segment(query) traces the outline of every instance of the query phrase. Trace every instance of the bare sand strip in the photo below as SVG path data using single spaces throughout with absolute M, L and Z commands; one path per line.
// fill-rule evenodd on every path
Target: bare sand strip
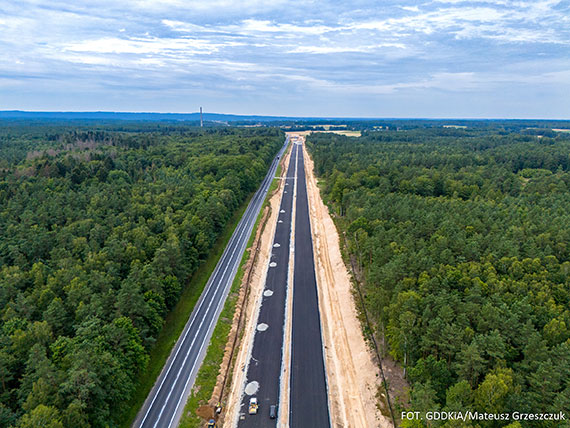
M 326 206 L 322 202 L 313 169 L 313 161 L 305 150 L 305 165 L 311 224 L 316 267 L 317 284 L 319 293 L 319 302 L 324 343 L 331 418 L 334 428 L 349 428 L 374 427 L 387 428 L 393 426 L 389 419 L 383 416 L 377 408 L 376 393 L 381 385 L 380 369 L 374 364 L 372 354 L 363 336 L 361 326 L 358 318 L 349 274 L 341 256 L 338 233 Z

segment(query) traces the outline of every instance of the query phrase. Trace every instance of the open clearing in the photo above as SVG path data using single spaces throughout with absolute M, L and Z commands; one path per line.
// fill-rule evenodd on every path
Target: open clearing
M 340 135 L 344 135 L 350 137 L 360 137 L 361 135 L 361 131 L 347 130 L 307 130 L 308 131 L 292 132 L 287 132 L 288 135 L 298 135 L 304 137 L 312 133 L 332 133 Z

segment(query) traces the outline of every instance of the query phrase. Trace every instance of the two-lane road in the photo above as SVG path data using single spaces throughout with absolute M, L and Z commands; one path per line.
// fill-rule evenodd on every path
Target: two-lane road
M 178 425 L 184 407 L 203 359 L 214 328 L 224 304 L 258 215 L 270 185 L 274 177 L 278 163 L 289 141 L 289 137 L 272 164 L 262 184 L 251 200 L 210 278 L 167 362 L 137 417 L 133 425 L 134 428 L 172 428 Z

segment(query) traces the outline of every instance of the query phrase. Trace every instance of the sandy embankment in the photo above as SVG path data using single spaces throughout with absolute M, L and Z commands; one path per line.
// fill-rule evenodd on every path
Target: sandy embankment
M 352 287 L 349 274 L 341 256 L 338 233 L 330 215 L 320 196 L 313 170 L 313 161 L 305 150 L 305 165 L 311 224 L 315 257 L 323 340 L 325 348 L 325 358 L 331 415 L 333 426 L 346 428 L 377 427 L 385 428 L 392 427 L 392 423 L 377 410 L 375 395 L 381 383 L 379 368 L 374 364 L 371 352 L 364 339 L 360 323 L 357 316 L 356 305 L 351 291 Z

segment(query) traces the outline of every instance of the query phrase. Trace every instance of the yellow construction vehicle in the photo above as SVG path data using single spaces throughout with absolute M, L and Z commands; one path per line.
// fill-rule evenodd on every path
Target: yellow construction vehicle
M 257 414 L 258 410 L 258 404 L 257 399 L 256 397 L 252 397 L 251 399 L 250 397 L 249 409 L 249 413 L 250 415 L 254 415 Z

